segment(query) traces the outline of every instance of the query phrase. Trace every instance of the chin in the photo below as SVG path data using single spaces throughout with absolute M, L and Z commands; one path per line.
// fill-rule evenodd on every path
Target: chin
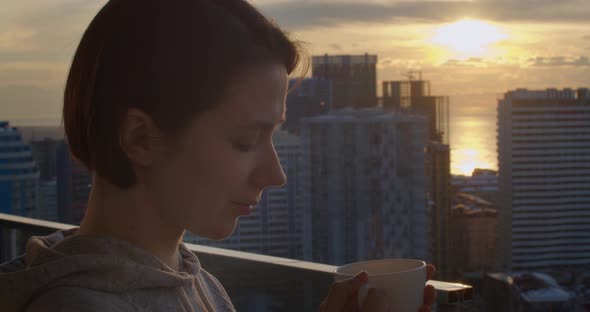
M 212 235 L 207 235 L 207 238 L 218 241 L 223 240 L 227 238 L 233 234 L 233 231 L 229 232 L 216 231 L 212 233 L 210 234 Z
M 209 232 L 204 236 L 212 240 L 217 240 L 217 241 L 226 239 L 234 233 L 236 226 L 237 222 L 233 222 L 232 224 L 223 225 Z
M 220 241 L 224 240 L 230 236 L 231 234 L 230 232 L 230 235 L 225 235 L 217 233 L 213 234 L 215 235 L 209 235 L 211 236 L 207 237 L 208 239 L 216 241 Z

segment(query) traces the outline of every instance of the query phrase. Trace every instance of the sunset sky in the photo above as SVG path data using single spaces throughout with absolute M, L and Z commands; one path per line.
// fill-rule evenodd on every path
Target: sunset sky
M 495 168 L 495 116 L 496 98 L 505 91 L 517 88 L 577 87 L 590 86 L 590 1 L 584 0 L 391 1 L 346 1 L 316 0 L 312 1 L 259 0 L 252 2 L 296 38 L 305 42 L 309 54 L 378 54 L 378 81 L 405 79 L 402 74 L 410 70 L 421 70 L 423 78 L 431 81 L 433 94 L 451 96 L 451 143 L 453 150 L 453 173 L 468 173 L 474 166 Z M 81 34 L 95 13 L 107 1 L 71 0 L 0 0 L 0 119 L 7 119 L 22 125 L 59 123 L 61 94 L 70 60 Z

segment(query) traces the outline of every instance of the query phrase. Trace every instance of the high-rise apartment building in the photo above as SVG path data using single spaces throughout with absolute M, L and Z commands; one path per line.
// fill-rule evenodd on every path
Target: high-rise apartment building
M 34 217 L 38 209 L 39 171 L 32 157 L 31 146 L 24 142 L 21 134 L 17 128 L 11 127 L 7 121 L 0 121 L 0 212 L 17 215 L 30 217 Z
M 419 116 L 391 114 L 375 108 L 359 110 L 350 109 L 334 111 L 330 114 L 304 119 L 301 130 L 302 149 L 301 178 L 305 209 L 304 218 L 304 254 L 306 260 L 337 265 L 360 260 L 393 257 L 428 259 L 428 225 L 426 205 L 425 150 L 427 136 L 424 117 Z
M 73 159 L 70 153 L 68 145 L 63 141 L 57 148 L 57 188 L 58 210 L 59 221 L 65 223 L 79 225 L 84 216 L 90 192 L 92 180 L 92 175 L 83 164 Z
M 283 128 L 292 134 L 299 134 L 300 119 L 315 116 L 329 111 L 331 107 L 333 95 L 332 85 L 332 81 L 324 78 L 307 78 L 300 81 L 297 79 L 291 79 L 289 83 L 289 88 L 294 88 L 288 93 L 286 101 L 286 121 Z
M 303 255 L 303 201 L 298 177 L 299 171 L 300 143 L 298 137 L 289 134 L 285 131 L 277 131 L 272 138 L 282 167 L 287 177 L 287 183 L 284 187 L 267 189 L 263 194 L 259 204 L 250 216 L 240 218 L 235 233 L 223 241 L 212 241 L 187 233 L 184 240 L 188 242 L 261 254 L 298 259 L 302 259 Z
M 432 96 L 430 90 L 430 81 L 422 80 L 420 72 L 418 80 L 414 80 L 413 71 L 408 74 L 409 80 L 397 81 L 383 81 L 382 95 L 383 107 L 387 111 L 410 113 L 426 117 L 426 130 L 428 134 L 428 141 L 426 149 L 426 167 L 430 224 L 430 235 L 432 260 L 439 267 L 439 277 L 448 278 L 449 233 L 451 217 L 451 206 L 450 201 L 451 195 L 449 129 L 449 98 L 445 96 Z
M 63 145 L 64 140 L 59 140 L 48 138 L 47 137 L 41 140 L 35 140 L 31 141 L 32 153 L 35 161 L 39 168 L 40 173 L 40 177 L 41 181 L 54 179 L 57 175 L 57 149 L 62 143 Z
M 35 217 L 43 220 L 59 222 L 58 206 L 57 191 L 57 182 L 55 178 L 53 179 L 40 181 L 39 196 L 39 208 L 38 212 Z
M 449 127 L 449 98 L 446 96 L 435 96 L 430 94 L 430 81 L 424 80 L 403 80 L 401 81 L 386 81 L 382 82 L 382 89 L 383 95 L 382 97 L 384 110 L 393 111 L 410 111 L 417 114 L 426 116 L 428 125 L 429 140 L 438 142 L 448 144 L 450 132 Z
M 549 270 L 586 265 L 590 265 L 590 95 L 589 89 L 551 89 L 536 91 L 518 89 L 506 93 L 498 102 L 498 154 L 499 176 L 499 263 L 504 270 Z
M 377 62 L 377 55 L 329 55 L 312 56 L 312 77 L 328 79 L 332 81 L 333 89 L 333 95 L 332 108 L 342 108 L 351 107 L 360 108 L 377 106 L 377 94 L 376 90 L 377 76 L 376 66 Z
M 437 265 L 439 277 L 448 278 L 449 270 L 449 256 L 451 209 L 451 198 L 450 181 L 451 177 L 450 164 L 450 149 L 449 145 L 440 143 L 435 141 L 430 141 L 426 147 L 426 173 L 428 181 L 428 191 L 430 228 L 431 254 L 433 263 Z
M 456 175 L 452 177 L 451 187 L 454 192 L 468 193 L 482 198 L 495 204 L 498 202 L 498 172 L 490 169 L 483 169 L 475 168 L 471 176 Z
M 494 204 L 479 197 L 465 193 L 456 193 L 453 199 L 453 207 L 451 213 L 451 219 L 449 233 L 448 260 L 447 264 L 450 269 L 451 277 L 461 273 L 476 272 L 486 272 L 495 271 L 496 264 L 494 257 L 496 250 L 497 210 Z

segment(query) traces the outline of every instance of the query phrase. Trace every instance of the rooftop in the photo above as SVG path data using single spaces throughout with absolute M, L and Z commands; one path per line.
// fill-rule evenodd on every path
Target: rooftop
M 526 301 L 531 303 L 562 302 L 568 301 L 572 299 L 571 295 L 557 284 L 555 280 L 550 276 L 546 274 L 537 272 L 531 273 L 516 272 L 511 274 L 497 273 L 489 274 L 489 276 L 495 279 L 503 281 L 509 285 L 513 285 L 520 294 L 521 298 Z

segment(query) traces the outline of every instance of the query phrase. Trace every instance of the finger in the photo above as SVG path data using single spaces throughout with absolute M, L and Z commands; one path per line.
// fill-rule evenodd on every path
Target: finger
M 431 312 L 431 310 L 430 306 L 428 306 L 424 305 L 420 307 L 418 312 Z
M 325 301 L 325 307 L 324 311 L 329 312 L 336 311 L 341 312 L 347 304 L 351 296 L 356 300 L 356 295 L 359 288 L 363 285 L 368 282 L 368 277 L 367 273 L 363 271 L 352 278 L 346 280 L 340 281 L 333 283 L 328 295 Z
M 427 267 L 427 280 L 431 280 L 434 276 L 436 273 L 436 267 L 434 265 L 430 264 L 428 264 Z
M 383 289 L 378 289 L 372 288 L 368 291 L 366 299 L 361 310 L 363 312 L 388 312 L 390 309 L 386 293 Z
M 358 310 L 358 299 L 356 295 L 352 295 L 354 296 L 349 296 L 348 300 L 345 305 L 341 312 L 357 312 Z
M 423 301 L 425 306 L 430 306 L 435 303 L 436 297 L 436 289 L 431 285 L 427 285 L 424 290 L 424 296 Z

